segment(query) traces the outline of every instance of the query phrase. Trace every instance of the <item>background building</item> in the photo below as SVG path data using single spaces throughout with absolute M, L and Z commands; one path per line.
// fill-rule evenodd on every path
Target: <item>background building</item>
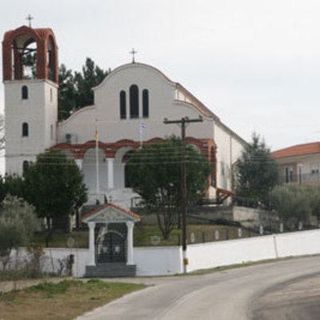
M 302 144 L 293 146 L 278 150 L 273 152 L 272 155 L 279 165 L 281 183 L 293 183 L 311 185 L 316 185 L 320 184 L 320 142 L 314 142 L 312 143 Z

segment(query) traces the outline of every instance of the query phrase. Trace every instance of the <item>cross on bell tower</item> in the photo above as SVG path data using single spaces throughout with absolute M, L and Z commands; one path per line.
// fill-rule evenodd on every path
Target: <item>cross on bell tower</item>
M 133 47 L 132 51 L 128 52 L 132 55 L 132 63 L 135 63 L 135 54 L 137 54 L 137 52 Z
M 32 26 L 31 23 L 34 18 L 34 16 L 33 18 L 30 14 L 26 17 L 26 21 L 27 19 L 29 23 L 27 24 L 29 24 L 29 28 L 33 27 Z

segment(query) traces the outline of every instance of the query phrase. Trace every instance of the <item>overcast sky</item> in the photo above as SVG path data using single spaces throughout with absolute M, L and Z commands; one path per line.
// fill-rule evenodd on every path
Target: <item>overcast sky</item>
M 90 57 L 103 69 L 113 68 L 130 61 L 129 51 L 134 47 L 138 52 L 137 61 L 153 65 L 161 70 L 172 80 L 181 83 L 203 102 L 229 126 L 242 137 L 249 141 L 253 130 L 262 135 L 273 150 L 295 144 L 320 140 L 320 89 L 320 42 L 319 38 L 320 24 L 320 0 L 314 0 L 121 0 L 27 0 L 3 0 L 0 4 L 0 31 L 3 37 L 4 32 L 28 23 L 25 18 L 29 13 L 34 16 L 33 27 L 51 27 L 55 33 L 59 48 L 59 61 L 74 70 L 80 70 L 86 57 Z M 3 105 L 3 89 L 1 85 L 0 105 Z

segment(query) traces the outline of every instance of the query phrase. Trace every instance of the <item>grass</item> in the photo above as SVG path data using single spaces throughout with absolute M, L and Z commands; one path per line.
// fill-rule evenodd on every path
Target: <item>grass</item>
M 188 225 L 187 229 L 188 241 L 190 244 L 191 234 L 193 233 L 194 242 L 197 243 L 215 241 L 215 232 L 219 230 L 219 240 L 232 239 L 238 238 L 238 228 L 236 227 L 220 225 Z M 137 224 L 134 229 L 134 246 L 152 246 L 151 238 L 155 236 L 160 238 L 160 242 L 156 245 L 161 246 L 180 245 L 180 238 L 181 230 L 175 228 L 168 239 L 163 239 L 163 238 L 157 225 L 141 225 Z M 71 237 L 75 240 L 75 247 L 80 248 L 88 248 L 88 231 L 76 231 L 68 234 L 62 233 L 54 233 L 49 244 L 50 247 L 67 247 L 68 238 Z M 35 243 L 45 246 L 45 234 L 36 234 L 34 240 Z M 246 237 L 251 236 L 247 230 L 242 230 L 242 237 Z
M 0 320 L 32 320 L 36 319 L 47 320 L 67 320 L 72 319 L 99 306 L 103 305 L 130 292 L 144 288 L 144 286 L 139 284 L 110 283 L 99 280 L 93 279 L 88 281 L 70 280 L 64 280 L 56 284 L 47 282 L 42 283 L 24 290 L 14 291 L 0 295 Z
M 3 281 L 13 281 L 31 279 L 39 279 L 44 278 L 53 277 L 57 276 L 55 274 L 51 274 L 38 272 L 31 272 L 24 270 L 8 270 L 4 271 L 0 271 L 0 282 Z

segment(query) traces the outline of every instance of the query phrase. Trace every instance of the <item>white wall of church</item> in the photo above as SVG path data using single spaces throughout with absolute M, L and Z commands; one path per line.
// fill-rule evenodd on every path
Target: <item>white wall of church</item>
M 230 190 L 232 186 L 232 165 L 236 162 L 240 155 L 243 148 L 243 144 L 222 126 L 218 124 L 214 126 L 214 140 L 218 146 L 217 151 L 217 187 L 224 189 Z
M 137 141 L 146 141 L 156 137 L 165 138 L 172 135 L 181 136 L 181 128 L 177 125 L 167 125 L 163 123 L 164 119 L 175 120 L 184 117 L 197 118 L 201 115 L 204 121 L 200 123 L 193 123 L 187 126 L 186 136 L 202 139 L 213 139 L 217 145 L 217 186 L 224 189 L 231 190 L 231 167 L 238 157 L 243 147 L 242 141 L 218 120 L 211 117 L 204 116 L 203 112 L 190 102 L 183 93 L 178 94 L 177 85 L 156 69 L 147 65 L 136 63 L 132 63 L 120 67 L 111 72 L 99 86 L 94 89 L 95 99 L 95 105 L 81 109 L 73 114 L 70 118 L 59 124 L 58 142 L 66 142 L 66 135 L 71 134 L 71 143 L 83 143 L 95 139 L 95 130 L 98 129 L 98 140 L 104 143 L 111 143 L 125 139 Z M 125 185 L 124 176 L 125 165 L 122 161 L 123 154 L 117 154 L 114 163 L 114 189 L 123 189 Z M 139 118 L 130 118 L 130 88 L 133 84 L 139 87 Z M 94 163 L 84 162 L 83 168 L 89 190 L 95 185 Z M 126 119 L 120 119 L 120 91 L 126 92 Z M 149 95 L 149 116 L 143 119 L 143 92 L 147 88 Z M 144 130 L 139 128 L 143 122 Z M 105 168 L 102 162 L 101 168 Z
M 59 125 L 59 142 L 63 142 L 66 133 L 74 133 L 78 138 L 78 143 L 82 143 L 93 139 L 95 130 L 95 118 L 98 119 L 97 124 L 99 132 L 99 140 L 105 142 L 115 142 L 123 139 L 140 140 L 140 133 L 139 126 L 141 122 L 147 127 L 143 130 L 143 140 L 148 140 L 157 137 L 165 137 L 173 134 L 180 136 L 181 133 L 179 127 L 175 125 L 165 125 L 163 122 L 164 118 L 173 119 L 179 119 L 185 116 L 192 118 L 198 118 L 201 113 L 188 103 L 175 100 L 175 84 L 170 81 L 157 70 L 149 66 L 138 64 L 130 64 L 121 67 L 112 72 L 95 90 L 95 108 L 91 107 L 79 111 Z M 213 130 L 213 123 L 212 119 L 205 119 L 204 123 L 190 125 L 187 130 L 187 136 L 192 136 L 196 138 L 212 138 Z M 140 118 L 134 119 L 130 119 L 129 112 L 129 87 L 135 83 L 139 88 L 139 108 Z M 149 118 L 142 118 L 142 92 L 145 88 L 149 91 Z M 123 89 L 126 93 L 127 119 L 120 119 L 120 92 Z
M 84 175 L 84 181 L 89 191 L 96 191 L 97 187 L 97 172 L 96 149 L 89 149 L 85 154 L 83 159 L 82 166 L 82 171 Z M 99 192 L 106 192 L 108 188 L 108 169 L 104 154 L 102 150 L 98 149 L 98 176 Z
M 61 143 L 66 142 L 66 135 L 71 133 L 71 142 L 74 144 L 79 143 L 83 143 L 91 140 L 95 140 L 95 136 L 96 128 L 97 124 L 96 119 L 95 107 L 91 106 L 80 109 L 69 117 L 69 118 L 64 121 L 59 123 L 58 128 L 58 142 Z

